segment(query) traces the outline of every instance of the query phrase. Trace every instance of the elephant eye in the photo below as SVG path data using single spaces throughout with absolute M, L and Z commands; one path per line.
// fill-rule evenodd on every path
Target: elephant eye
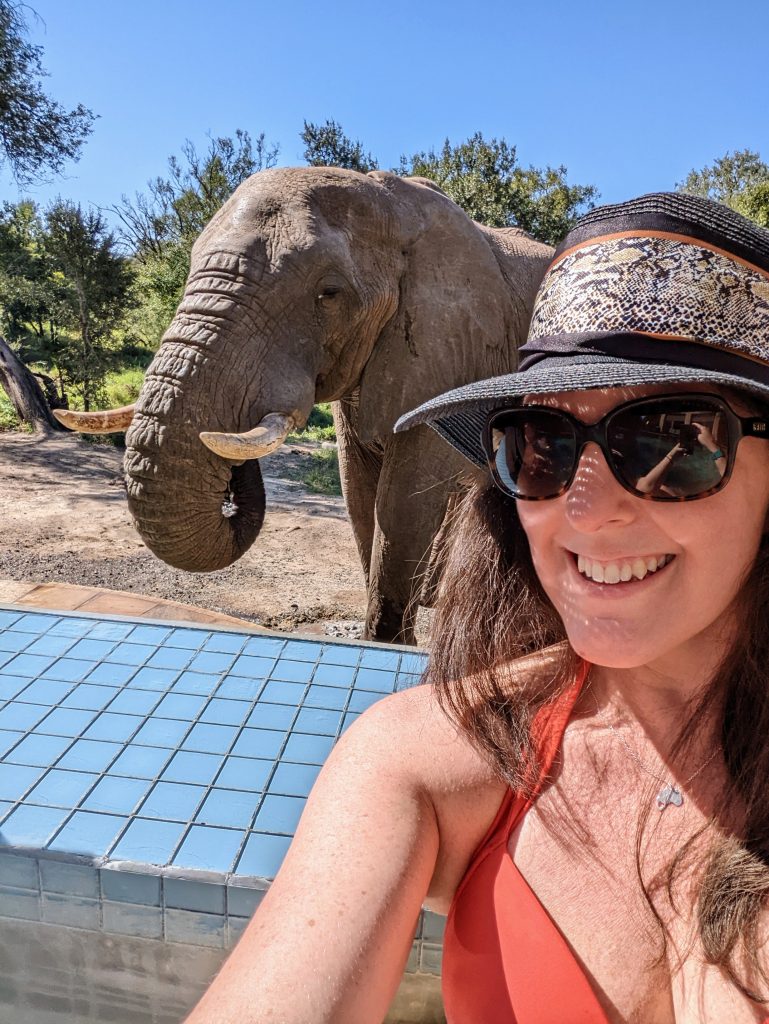
M 321 301 L 334 298 L 341 293 L 342 289 L 340 286 L 330 285 L 322 289 L 318 295 L 317 298 Z

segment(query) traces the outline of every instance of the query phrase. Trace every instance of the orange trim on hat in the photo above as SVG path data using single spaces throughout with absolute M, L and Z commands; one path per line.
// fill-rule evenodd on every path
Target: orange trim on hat
M 687 236 L 682 234 L 650 229 L 646 230 L 638 229 L 600 235 L 570 247 L 559 254 L 548 267 L 546 273 L 550 272 L 561 260 L 572 253 L 593 245 L 612 240 L 626 238 L 657 238 L 676 241 L 706 249 L 722 256 L 753 271 L 769 281 L 769 271 L 747 261 L 726 250 L 691 236 Z

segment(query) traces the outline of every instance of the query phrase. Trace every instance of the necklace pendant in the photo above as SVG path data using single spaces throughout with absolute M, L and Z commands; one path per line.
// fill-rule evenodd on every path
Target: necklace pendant
M 656 800 L 658 810 L 663 811 L 668 805 L 681 806 L 683 803 L 683 797 L 680 791 L 673 784 L 668 784 L 661 789 L 658 794 Z

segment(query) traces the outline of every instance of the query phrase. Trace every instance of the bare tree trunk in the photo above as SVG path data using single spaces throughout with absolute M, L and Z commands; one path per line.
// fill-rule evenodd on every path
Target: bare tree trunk
M 39 384 L 32 373 L 20 360 L 2 337 L 0 337 L 0 385 L 6 392 L 20 420 L 29 424 L 37 431 L 47 436 L 64 429 L 53 417 Z

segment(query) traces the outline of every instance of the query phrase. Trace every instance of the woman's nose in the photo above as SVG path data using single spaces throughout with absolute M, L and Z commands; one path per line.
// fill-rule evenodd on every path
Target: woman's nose
M 581 453 L 575 477 L 566 495 L 566 512 L 574 527 L 584 532 L 592 532 L 605 526 L 623 524 L 632 521 L 637 511 L 634 505 L 636 498 L 623 488 L 610 469 L 604 454 L 596 444 L 588 443 Z

